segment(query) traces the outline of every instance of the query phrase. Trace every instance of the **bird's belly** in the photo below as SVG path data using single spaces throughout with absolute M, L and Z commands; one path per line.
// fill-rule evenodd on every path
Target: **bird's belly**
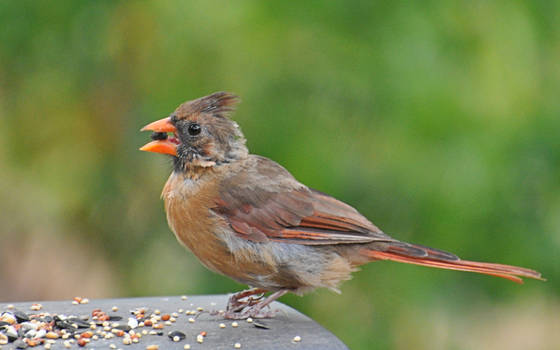
M 201 263 L 211 270 L 231 278 L 240 283 L 272 291 L 288 289 L 300 294 L 314 289 L 318 287 L 325 287 L 335 290 L 341 281 L 349 279 L 353 269 L 348 262 L 337 254 L 326 249 L 293 244 L 288 244 L 273 242 L 252 242 L 238 236 L 232 231 L 217 230 L 217 232 L 205 232 L 196 229 L 184 231 L 175 231 L 177 239 L 197 256 Z
M 221 273 L 231 277 L 242 283 L 272 291 L 276 290 L 285 289 L 301 294 L 319 287 L 324 287 L 336 290 L 339 283 L 350 278 L 351 273 L 354 269 L 347 260 L 340 256 L 335 250 L 328 247 L 319 247 L 294 244 L 289 244 L 271 241 L 265 242 L 252 242 L 238 236 L 234 231 L 230 229 L 225 232 L 216 232 L 217 236 L 224 237 L 222 241 L 227 247 L 232 257 L 232 265 L 227 266 L 227 271 Z M 242 273 L 232 276 L 233 271 L 242 271 Z

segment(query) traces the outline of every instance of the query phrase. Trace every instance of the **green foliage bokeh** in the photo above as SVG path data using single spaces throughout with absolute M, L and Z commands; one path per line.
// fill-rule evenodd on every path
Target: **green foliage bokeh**
M 508 263 L 538 269 L 550 280 L 546 283 L 531 281 L 522 286 L 487 277 L 381 262 L 366 266 L 342 287 L 342 296 L 321 290 L 304 297 L 288 296 L 282 300 L 319 321 L 352 348 L 407 349 L 467 349 L 493 338 L 476 325 L 487 320 L 491 326 L 524 317 L 527 309 L 536 317 L 499 331 L 518 335 L 517 326 L 538 338 L 560 307 L 560 214 L 560 28 L 557 23 L 560 4 L 556 1 L 389 2 L 357 1 L 265 2 L 256 0 L 233 2 L 203 1 L 0 1 L 0 205 L 0 259 L 33 259 L 32 255 L 9 256 L 8 244 L 24 245 L 46 234 L 61 241 L 75 240 L 104 263 L 111 289 L 97 292 L 106 297 L 232 292 L 244 287 L 207 271 L 178 245 L 168 228 L 159 195 L 171 167 L 164 157 L 137 151 L 149 138 L 139 128 L 170 113 L 179 103 L 220 90 L 234 91 L 244 100 L 233 117 L 242 126 L 252 152 L 272 158 L 290 170 L 301 182 L 346 201 L 395 238 L 449 250 L 467 259 Z M 14 298 L 9 290 L 18 288 L 5 264 L 0 269 L 0 301 Z M 22 295 L 37 299 L 46 296 L 49 280 Z M 546 336 L 535 348 L 553 348 L 559 332 L 543 332 Z

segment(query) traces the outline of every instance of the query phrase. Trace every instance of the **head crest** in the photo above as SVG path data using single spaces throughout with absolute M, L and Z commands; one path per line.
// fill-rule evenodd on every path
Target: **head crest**
M 239 98 L 234 94 L 226 92 L 217 92 L 212 94 L 189 102 L 179 107 L 180 109 L 184 108 L 188 110 L 188 113 L 209 113 L 217 117 L 228 117 L 235 109 L 236 104 L 239 103 Z

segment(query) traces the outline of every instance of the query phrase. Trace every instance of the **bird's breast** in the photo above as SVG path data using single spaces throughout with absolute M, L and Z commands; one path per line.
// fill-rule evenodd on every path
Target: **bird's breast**
M 174 172 L 167 181 L 162 193 L 162 197 L 164 201 L 168 223 L 180 243 L 190 249 L 206 266 L 215 271 L 220 269 L 219 265 L 223 264 L 229 254 L 226 248 L 214 233 L 221 224 L 216 216 L 211 213 L 217 193 L 217 184 L 210 178 L 201 178 L 194 180 Z
M 216 178 L 208 177 L 202 177 L 196 180 L 191 180 L 180 174 L 173 173 L 167 182 L 162 193 L 169 225 L 179 242 L 193 252 L 202 263 L 211 270 L 228 276 L 240 282 L 249 284 L 255 274 L 271 274 L 275 270 L 272 259 L 265 261 L 261 259 L 255 259 L 254 251 L 249 249 L 231 249 L 231 241 L 245 242 L 245 240 L 235 237 L 228 222 L 223 218 L 214 213 L 211 209 L 215 206 L 215 202 L 218 197 L 218 188 L 219 182 Z

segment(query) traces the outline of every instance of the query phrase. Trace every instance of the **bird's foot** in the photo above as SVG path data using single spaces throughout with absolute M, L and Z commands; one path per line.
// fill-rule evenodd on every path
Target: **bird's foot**
M 228 303 L 226 308 L 226 312 L 239 312 L 248 307 L 250 307 L 258 303 L 264 296 L 265 290 L 258 288 L 254 288 L 246 290 L 234 294 L 229 298 Z
M 271 318 L 275 316 L 277 310 L 259 310 L 253 307 L 251 308 L 247 308 L 241 311 L 235 312 L 230 311 L 226 311 L 223 315 L 224 319 L 241 320 L 251 318 L 257 319 L 266 318 Z
M 269 318 L 274 317 L 276 310 L 264 310 L 271 303 L 275 300 L 288 292 L 288 290 L 281 290 L 273 293 L 263 300 L 264 290 L 256 288 L 249 290 L 234 294 L 230 299 L 226 310 L 224 314 L 224 318 L 229 319 L 246 319 L 250 317 L 253 318 Z M 258 297 L 252 297 L 256 294 L 260 294 Z

